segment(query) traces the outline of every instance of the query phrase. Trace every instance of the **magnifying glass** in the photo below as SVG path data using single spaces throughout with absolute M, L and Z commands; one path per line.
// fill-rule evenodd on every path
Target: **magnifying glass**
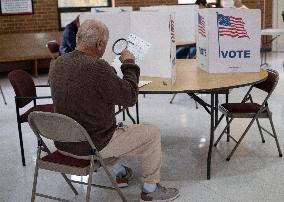
M 124 38 L 119 38 L 121 39 L 116 40 L 113 45 L 112 48 L 113 53 L 115 53 L 117 55 L 121 55 L 121 52 L 126 49 L 127 49 L 128 45 L 128 41 Z

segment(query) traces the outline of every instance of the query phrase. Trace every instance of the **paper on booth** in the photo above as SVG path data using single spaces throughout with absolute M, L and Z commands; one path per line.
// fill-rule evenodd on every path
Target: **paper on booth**
M 254 9 L 238 9 L 224 8 L 222 9 L 201 9 L 196 14 L 196 18 L 197 56 L 201 68 L 211 73 L 243 72 L 260 72 L 260 41 L 261 19 L 260 10 Z
M 128 43 L 128 47 L 127 49 L 134 55 L 135 59 L 135 63 L 138 65 L 140 65 L 143 60 L 145 56 L 148 52 L 151 46 L 152 45 L 148 42 L 144 40 L 139 37 L 135 36 L 134 34 L 130 34 L 127 39 Z M 120 56 L 117 55 L 111 65 L 115 68 L 118 73 L 119 76 L 122 77 L 122 72 L 121 72 L 120 68 L 122 64 L 119 59 Z
M 144 80 L 140 80 L 138 84 L 139 89 L 140 88 L 151 83 L 153 81 Z

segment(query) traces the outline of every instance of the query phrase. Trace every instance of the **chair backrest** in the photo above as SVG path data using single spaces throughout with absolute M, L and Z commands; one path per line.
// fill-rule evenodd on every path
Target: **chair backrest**
M 14 70 L 8 74 L 8 77 L 12 86 L 17 97 L 32 97 L 36 96 L 36 90 L 34 82 L 31 76 L 26 72 L 22 70 Z M 33 100 L 32 98 L 23 98 L 25 99 L 20 99 L 16 102 L 18 102 L 18 107 L 22 108 L 23 107 L 25 106 Z
M 254 87 L 255 87 L 266 92 L 270 95 L 271 95 L 271 94 L 274 90 L 277 85 L 279 78 L 279 73 L 277 71 L 270 69 L 268 69 L 267 72 L 268 72 L 268 76 L 265 81 L 262 82 L 254 85 Z
M 95 147 L 87 131 L 77 122 L 73 119 L 62 114 L 45 112 L 36 111 L 31 113 L 30 114 L 28 118 L 29 125 L 37 136 L 42 136 L 49 139 L 59 142 L 77 142 L 88 141 L 91 146 L 91 147 L 95 149 Z
M 47 48 L 51 57 L 54 59 L 55 59 L 55 57 L 53 53 L 59 53 L 59 50 L 60 44 L 58 43 L 54 40 L 52 41 L 48 41 L 46 45 Z

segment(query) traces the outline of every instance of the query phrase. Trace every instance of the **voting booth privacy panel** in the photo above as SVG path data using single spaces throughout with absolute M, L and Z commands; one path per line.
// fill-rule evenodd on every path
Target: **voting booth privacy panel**
M 195 5 L 174 5 L 170 6 L 156 6 L 144 7 L 140 7 L 140 11 L 149 11 L 158 12 L 160 11 L 165 12 L 174 13 L 175 17 L 175 21 L 176 41 L 179 42 L 190 43 L 194 43 L 195 41 L 195 28 L 194 30 L 195 24 L 194 20 L 195 18 L 195 12 L 197 11 L 198 7 Z
M 91 8 L 91 12 L 95 13 L 104 12 L 128 12 L 133 11 L 133 7 L 98 7 L 94 8 Z
M 260 10 L 254 9 L 236 9 L 232 8 L 214 9 L 210 9 L 202 9 L 197 12 L 195 18 L 197 23 L 196 24 L 197 56 L 201 68 L 211 73 L 247 72 L 260 72 L 260 52 L 261 14 Z
M 122 12 L 118 13 L 114 12 L 104 12 L 100 13 L 91 13 L 80 15 L 80 22 L 82 23 L 88 19 L 96 19 L 102 21 L 109 29 L 109 39 L 106 50 L 103 58 L 110 63 L 112 63 L 116 55 L 112 52 L 112 46 L 117 39 L 122 38 L 128 38 L 129 35 L 132 34 L 150 43 L 151 47 L 139 65 L 142 76 L 162 77 L 167 78 L 172 78 L 173 83 L 175 80 L 175 68 L 176 54 L 174 24 L 174 15 L 166 12 Z M 120 68 L 116 66 L 116 70 L 120 73 Z

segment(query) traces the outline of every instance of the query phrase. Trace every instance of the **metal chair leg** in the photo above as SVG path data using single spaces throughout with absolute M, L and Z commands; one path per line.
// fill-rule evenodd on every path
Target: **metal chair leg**
M 273 133 L 277 147 L 279 153 L 279 157 L 282 157 L 282 152 L 279 144 L 278 137 L 277 138 L 276 132 L 272 119 L 271 115 L 267 115 L 269 116 L 269 119 Z
M 131 120 L 133 124 L 137 124 L 136 123 L 134 119 L 131 115 L 129 111 L 129 108 L 126 108 L 126 113 Z
M 265 141 L 261 127 L 261 126 L 258 119 L 256 119 L 256 120 L 260 134 L 262 141 L 262 143 L 265 143 Z
M 22 133 L 21 124 L 18 120 L 18 130 L 19 134 L 20 148 L 22 161 L 22 165 L 25 166 L 26 166 L 25 160 L 25 156 L 23 142 Z
M 7 103 L 5 97 L 1 86 L 0 84 L 0 89 L 2 96 L 2 97 L 4 101 L 5 105 L 7 105 Z
M 196 109 L 198 109 L 198 102 L 197 104 L 196 100 L 194 100 L 195 102 Z
M 73 185 L 67 177 L 66 174 L 62 173 L 61 174 L 69 186 L 72 190 L 75 195 L 78 195 L 78 193 L 74 186 Z
M 229 161 L 232 156 L 243 139 L 252 125 L 256 118 L 253 118 L 249 124 L 240 138 L 237 142 L 237 143 L 229 155 L 226 160 Z
M 39 168 L 38 167 L 38 160 L 40 157 L 40 148 L 38 148 L 37 154 L 37 158 L 35 168 L 35 170 L 33 184 L 32 193 L 31 202 L 34 202 L 35 200 L 36 188 L 37 184 L 38 172 Z
M 109 179 L 117 192 L 123 202 L 127 202 L 127 201 L 122 192 L 118 186 L 116 182 L 109 171 L 106 166 L 102 160 L 99 160 L 101 164 L 101 165 L 106 173 Z
M 90 200 L 90 194 L 92 183 L 92 178 L 94 170 L 94 159 L 93 156 L 91 159 L 91 163 L 89 171 L 89 176 L 87 189 L 86 198 L 86 202 L 89 202 Z
M 170 104 L 172 104 L 174 99 L 175 99 L 175 98 L 177 94 L 176 92 L 171 99 L 170 102 Z
M 223 130 L 219 137 L 218 138 L 214 145 L 215 148 L 219 142 L 227 130 L 230 126 L 231 123 L 233 119 L 232 117 L 228 122 L 226 126 Z
M 124 109 L 122 113 L 123 117 L 123 121 L 125 121 L 126 120 L 125 111 Z
M 136 123 L 139 124 L 140 123 L 139 120 L 139 108 L 138 101 L 137 99 L 136 106 Z
M 230 126 L 227 130 L 227 142 L 230 142 Z M 228 91 L 225 96 L 226 98 L 226 103 L 229 103 L 229 91 Z M 226 122 L 228 125 L 229 120 L 228 116 L 227 118 L 226 116 Z

